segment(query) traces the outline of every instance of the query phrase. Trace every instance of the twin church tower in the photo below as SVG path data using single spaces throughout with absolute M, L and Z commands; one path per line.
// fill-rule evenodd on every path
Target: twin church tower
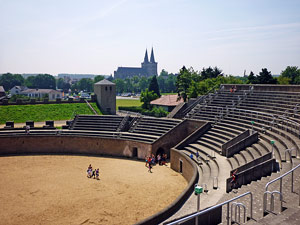
M 117 79 L 119 78 L 120 79 L 130 78 L 136 76 L 142 77 L 140 76 L 150 77 L 154 75 L 157 75 L 157 62 L 155 62 L 153 48 L 152 48 L 151 52 L 150 61 L 149 61 L 147 49 L 146 50 L 144 60 L 141 64 L 141 67 L 118 67 L 117 71 L 114 71 L 114 78 Z

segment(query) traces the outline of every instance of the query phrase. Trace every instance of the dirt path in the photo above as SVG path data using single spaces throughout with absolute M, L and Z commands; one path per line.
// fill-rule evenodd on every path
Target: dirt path
M 0 157 L 0 224 L 123 224 L 133 224 L 161 210 L 171 203 L 183 190 L 187 184 L 183 177 L 166 166 L 155 166 L 152 173 L 148 172 L 143 162 L 127 160 L 95 157 L 73 156 L 13 156 L 11 157 Z M 96 168 L 100 167 L 100 180 L 86 178 L 86 170 L 89 163 Z

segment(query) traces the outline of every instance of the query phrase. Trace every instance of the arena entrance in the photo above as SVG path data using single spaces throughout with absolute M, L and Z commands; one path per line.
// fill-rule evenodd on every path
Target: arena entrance
M 156 152 L 156 156 L 160 154 L 162 156 L 164 153 L 165 155 L 165 150 L 164 149 L 160 147 Z

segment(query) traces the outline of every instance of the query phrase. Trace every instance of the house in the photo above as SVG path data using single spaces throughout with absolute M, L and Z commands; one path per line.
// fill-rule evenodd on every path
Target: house
M 6 95 L 5 90 L 3 86 L 0 86 L 0 97 L 2 97 Z
M 63 97 L 63 93 L 60 91 L 55 90 L 51 89 L 27 89 L 19 93 L 22 95 L 24 95 L 33 98 L 43 98 L 47 96 L 48 96 L 49 100 L 54 100 L 58 98 L 62 98 Z
M 179 104 L 184 102 L 182 98 L 181 97 L 178 101 L 178 95 L 163 95 L 158 99 L 151 101 L 150 104 L 157 107 L 161 107 L 165 109 L 166 111 L 170 112 Z
M 14 86 L 14 87 L 10 89 L 10 94 L 13 95 L 17 95 L 21 93 L 23 91 L 29 89 L 25 86 Z

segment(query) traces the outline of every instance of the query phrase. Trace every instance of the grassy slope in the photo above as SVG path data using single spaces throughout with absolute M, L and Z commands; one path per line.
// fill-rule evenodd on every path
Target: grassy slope
M 74 112 L 77 114 L 94 114 L 87 105 L 86 103 L 71 103 L 69 104 L 48 104 L 34 105 L 4 106 L 0 106 L 0 124 L 4 124 L 7 121 L 13 121 L 17 123 L 25 122 L 29 120 L 32 120 L 36 122 L 50 120 L 66 120 L 71 119 Z M 102 114 L 96 105 L 96 103 L 91 103 L 92 107 L 100 114 Z
M 142 103 L 141 103 L 139 99 L 117 99 L 116 102 L 116 106 L 118 111 L 118 107 L 121 106 L 141 106 Z

